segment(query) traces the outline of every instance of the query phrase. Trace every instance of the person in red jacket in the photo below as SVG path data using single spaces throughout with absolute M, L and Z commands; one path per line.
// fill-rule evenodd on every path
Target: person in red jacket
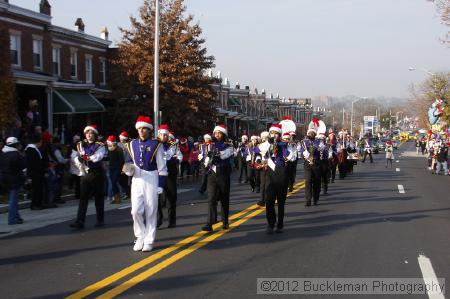
M 183 177 L 185 170 L 187 173 L 187 175 L 190 175 L 190 167 L 189 160 L 190 152 L 188 143 L 186 138 L 181 138 L 180 143 L 180 150 L 182 154 L 183 158 L 181 164 L 180 178 L 183 179 Z
M 189 162 L 191 166 L 192 173 L 195 178 L 197 178 L 199 177 L 200 169 L 200 162 L 198 158 L 199 152 L 199 144 L 200 143 L 196 142 L 190 154 L 189 161 Z

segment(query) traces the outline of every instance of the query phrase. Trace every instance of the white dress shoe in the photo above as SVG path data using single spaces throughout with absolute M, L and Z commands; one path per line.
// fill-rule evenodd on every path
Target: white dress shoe
M 135 244 L 133 248 L 134 251 L 141 251 L 143 249 L 144 245 L 143 239 L 137 239 L 135 242 Z
M 143 252 L 147 252 L 151 251 L 153 247 L 152 248 L 152 244 L 145 244 L 142 249 Z

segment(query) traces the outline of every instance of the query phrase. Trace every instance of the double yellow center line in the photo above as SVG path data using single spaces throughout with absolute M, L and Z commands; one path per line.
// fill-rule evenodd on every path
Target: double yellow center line
M 262 213 L 265 209 L 255 204 L 233 215 L 229 218 L 231 223 L 228 230 L 219 230 L 179 252 L 153 266 L 101 295 L 96 298 L 112 298 L 117 296 L 155 274 L 202 247 L 212 242 L 223 235 L 253 218 Z M 67 297 L 69 299 L 73 299 L 84 298 L 108 286 L 138 270 L 190 244 L 209 233 L 205 231 L 200 231 L 188 237 L 171 246 L 160 251 L 136 263 L 81 290 Z M 289 197 L 305 187 L 305 181 L 301 181 L 294 186 L 294 190 L 286 195 Z M 213 230 L 216 230 L 222 226 L 222 223 L 217 223 L 213 226 Z M 231 222 L 236 219 L 240 219 L 234 222 Z

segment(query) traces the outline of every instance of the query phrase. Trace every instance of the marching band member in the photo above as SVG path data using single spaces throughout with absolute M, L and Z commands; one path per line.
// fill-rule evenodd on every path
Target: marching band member
M 240 172 L 239 179 L 239 183 L 242 183 L 243 172 L 244 173 L 245 172 L 244 177 L 245 175 L 245 181 L 244 183 L 248 183 L 248 171 L 247 166 L 248 146 L 248 136 L 244 134 L 241 138 L 241 142 L 238 147 L 238 155 Z
M 250 184 L 252 192 L 260 193 L 260 181 L 259 170 L 255 168 L 256 163 L 256 159 L 259 157 L 260 151 L 258 145 L 258 138 L 255 134 L 251 136 L 251 141 L 248 147 L 248 151 L 249 155 L 246 158 L 250 160 L 247 163 L 248 171 L 249 177 L 248 175 L 248 180 Z
M 265 164 L 264 158 L 262 158 L 266 156 L 266 151 L 269 149 L 270 145 L 268 141 L 269 133 L 270 132 L 264 131 L 260 134 L 261 139 L 261 143 L 258 146 L 260 153 L 261 157 L 260 180 L 260 188 L 261 192 L 260 195 L 260 199 L 257 203 L 257 205 L 261 206 L 265 206 L 266 204 L 266 197 L 267 175 L 267 167 Z
M 329 159 L 330 169 L 330 178 L 331 183 L 334 183 L 336 174 L 336 169 L 338 164 L 337 145 L 337 140 L 335 135 L 333 131 L 330 131 L 328 135 L 329 141 L 328 139 L 329 149 L 331 153 L 331 158 Z
M 124 198 L 128 197 L 129 198 L 131 194 L 131 185 L 130 178 L 126 175 L 122 171 L 119 179 L 119 183 L 122 189 L 124 190 L 126 197 L 124 195 Z M 125 160 L 128 154 L 127 151 L 127 145 L 130 139 L 128 133 L 124 131 L 120 133 L 118 146 L 121 148 L 124 155 Z
M 320 157 L 319 164 L 321 176 L 321 180 L 323 189 L 324 196 L 328 193 L 328 185 L 330 169 L 329 160 L 332 156 L 332 152 L 330 150 L 330 146 L 326 142 L 326 135 L 323 133 L 319 133 L 318 137 L 319 141 L 319 147 Z
M 273 124 L 269 130 L 269 139 L 268 137 L 269 149 L 265 153 L 268 169 L 267 168 L 266 197 L 266 216 L 268 224 L 266 231 L 267 234 L 272 234 L 276 225 L 276 232 L 280 233 L 283 232 L 284 222 L 284 211 L 287 192 L 286 179 L 286 160 L 288 156 L 287 144 L 285 142 L 281 142 L 282 129 L 280 124 Z M 275 201 L 277 201 L 278 207 L 278 216 L 275 211 Z
M 339 132 L 338 146 L 337 144 L 337 148 L 338 160 L 339 175 L 340 179 L 344 179 L 346 177 L 347 171 L 347 152 L 346 137 L 347 131 L 343 129 Z
M 324 145 L 320 145 L 320 141 L 316 139 L 316 130 L 313 128 L 308 128 L 307 135 L 302 142 L 301 155 L 304 159 L 305 189 L 306 202 L 305 206 L 311 206 L 311 200 L 313 200 L 314 205 L 317 205 L 320 196 L 321 186 L 321 178 L 320 155 L 320 150 L 323 149 Z
M 81 175 L 80 186 L 80 197 L 77 218 L 75 222 L 69 225 L 73 228 L 83 229 L 85 221 L 88 204 L 89 199 L 94 195 L 97 218 L 96 228 L 104 225 L 104 180 L 103 163 L 102 161 L 106 154 L 106 150 L 104 144 L 96 141 L 99 133 L 96 125 L 87 125 L 84 130 L 85 137 L 86 139 L 77 143 L 77 151 L 72 151 L 71 159 L 79 170 Z
M 183 157 L 174 136 L 174 133 L 169 131 L 169 128 L 167 124 L 160 124 L 158 131 L 158 140 L 162 143 L 165 153 L 165 160 L 167 164 L 167 170 L 168 174 L 166 183 L 163 194 L 159 196 L 160 200 L 164 195 L 164 203 L 168 201 L 168 222 L 169 220 L 168 228 L 172 228 L 176 226 L 176 214 L 177 192 L 177 184 L 178 166 Z M 158 216 L 157 227 L 161 226 L 163 222 L 163 207 L 164 205 L 161 199 L 158 204 Z
M 162 194 L 164 189 L 168 173 L 165 158 L 164 149 L 158 140 L 150 138 L 153 127 L 151 123 L 150 117 L 143 116 L 139 116 L 136 122 L 135 127 L 138 132 L 139 138 L 131 141 L 127 146 L 128 154 L 127 160 L 123 170 L 127 175 L 132 176 L 131 195 L 131 212 L 134 223 L 133 227 L 136 239 L 133 251 L 151 251 L 154 241 L 156 232 L 158 201 L 158 194 Z
M 371 142 L 368 137 L 365 141 L 364 156 L 362 162 L 362 163 L 366 163 L 365 162 L 367 155 L 369 155 L 370 161 L 370 163 L 373 163 L 372 150 Z
M 210 134 L 205 134 L 203 137 L 204 141 L 202 145 L 200 147 L 199 160 L 202 166 L 203 171 L 202 184 L 199 191 L 200 194 L 204 194 L 207 189 L 208 170 L 206 168 L 204 162 L 210 150 L 212 138 Z
M 287 181 L 288 191 L 291 192 L 293 191 L 293 186 L 295 182 L 296 175 L 298 162 L 298 158 L 297 145 L 293 140 L 295 136 L 295 132 L 291 131 L 289 134 L 288 149 L 290 153 L 289 157 L 289 161 L 287 163 L 287 170 L 288 176 Z
M 212 227 L 217 221 L 217 202 L 221 201 L 222 223 L 223 229 L 228 229 L 229 225 L 228 221 L 229 207 L 230 183 L 231 168 L 230 159 L 234 153 L 234 149 L 232 145 L 226 142 L 228 133 L 225 125 L 219 125 L 215 127 L 213 132 L 215 139 L 211 145 L 209 154 L 204 163 L 210 173 L 208 177 L 208 217 L 206 225 L 201 229 L 205 231 L 212 231 Z

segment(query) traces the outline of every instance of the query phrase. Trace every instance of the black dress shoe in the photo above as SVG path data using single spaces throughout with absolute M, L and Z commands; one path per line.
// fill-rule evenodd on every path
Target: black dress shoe
M 255 192 L 255 188 L 251 188 L 251 191 L 252 193 Z
M 168 226 L 168 228 L 175 228 L 176 226 L 176 224 L 174 223 L 170 223 Z
M 160 217 L 157 221 L 157 228 L 159 228 L 163 223 L 163 221 Z
M 202 195 L 206 192 L 202 190 L 201 190 L 197 191 Z
M 255 190 L 256 193 L 260 193 L 260 188 L 256 188 L 256 192 Z
M 70 226 L 71 227 L 77 229 L 84 229 L 84 224 L 77 222 L 73 222 L 75 223 L 71 223 Z
M 277 227 L 275 231 L 277 233 L 283 233 L 284 231 L 283 227 Z
M 318 204 L 318 202 L 316 200 L 313 204 L 315 205 L 313 206 L 317 206 Z
M 257 204 L 258 206 L 263 207 L 265 206 L 265 202 L 263 201 L 258 201 Z
M 31 206 L 30 209 L 33 210 L 41 210 L 44 209 L 40 206 Z
M 213 230 L 211 225 L 206 225 L 202 227 L 202 231 L 212 232 L 211 231 Z
M 228 229 L 229 228 L 229 224 L 228 223 L 224 223 L 226 224 L 223 224 L 222 228 L 224 229 Z
M 274 228 L 269 226 L 266 228 L 266 234 L 271 235 L 273 234 Z

